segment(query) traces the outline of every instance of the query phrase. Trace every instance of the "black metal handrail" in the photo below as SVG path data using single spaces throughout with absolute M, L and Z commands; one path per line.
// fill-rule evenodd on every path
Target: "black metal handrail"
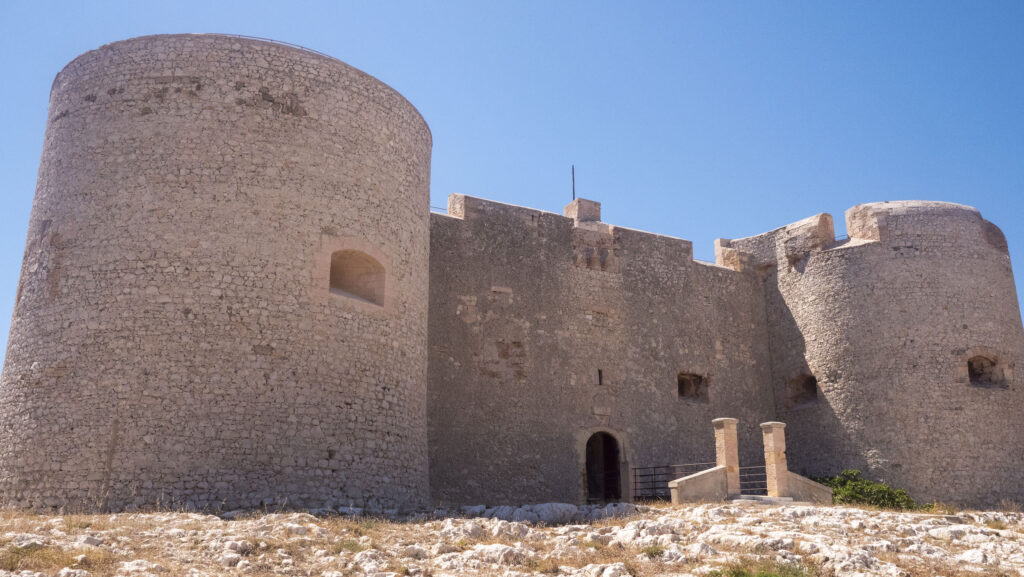
M 702 462 L 683 464 L 632 468 L 632 492 L 633 500 L 670 500 L 670 493 L 668 483 L 673 480 L 690 475 L 715 466 L 716 462 Z
M 739 468 L 740 491 L 741 495 L 767 495 L 767 473 L 766 466 L 750 466 Z

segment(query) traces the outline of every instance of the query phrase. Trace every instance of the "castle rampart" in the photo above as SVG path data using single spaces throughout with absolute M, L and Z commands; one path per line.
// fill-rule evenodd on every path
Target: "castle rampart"
M 760 283 L 756 276 L 693 261 L 691 242 L 601 223 L 592 206 L 582 208 L 586 221 L 454 194 L 449 201 L 451 216 L 432 215 L 431 248 L 430 389 L 431 487 L 435 499 L 444 502 L 578 501 L 587 499 L 586 444 L 595 433 L 608 432 L 621 447 L 620 468 L 714 460 L 714 443 L 706 424 L 719 414 L 739 416 L 746 464 L 761 462 L 757 424 L 774 414 L 767 376 L 770 372 Z M 568 214 L 580 214 L 578 206 L 569 205 Z M 628 480 L 624 473 L 621 488 L 625 497 Z

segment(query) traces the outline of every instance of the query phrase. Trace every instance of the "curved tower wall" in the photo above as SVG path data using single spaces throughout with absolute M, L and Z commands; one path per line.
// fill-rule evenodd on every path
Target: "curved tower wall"
M 732 247 L 759 255 L 757 261 L 777 263 L 777 268 L 765 267 L 777 413 L 788 424 L 789 466 L 798 473 L 823 474 L 850 468 L 863 469 L 869 476 L 908 489 L 915 498 L 991 506 L 1004 498 L 1024 500 L 1019 471 L 1024 470 L 1024 338 L 1008 252 L 1001 232 L 971 207 L 939 202 L 890 202 L 859 205 L 846 212 L 849 240 L 835 243 L 829 215 L 821 215 L 759 237 L 730 242 Z M 967 361 L 978 354 L 996 360 L 1004 386 L 981 387 L 970 384 Z M 818 378 L 818 401 L 801 400 L 793 379 L 808 373 Z
M 74 59 L 56 78 L 0 396 L 0 494 L 8 505 L 94 509 L 156 504 L 235 507 L 279 503 L 301 506 L 350 505 L 389 508 L 420 506 L 428 500 L 425 394 L 429 218 L 428 205 L 431 138 L 425 122 L 407 101 L 381 82 L 336 60 L 295 48 L 237 37 L 178 35 L 137 38 L 108 45 Z M 330 291 L 332 252 L 369 256 L 384 269 L 383 295 L 377 305 Z

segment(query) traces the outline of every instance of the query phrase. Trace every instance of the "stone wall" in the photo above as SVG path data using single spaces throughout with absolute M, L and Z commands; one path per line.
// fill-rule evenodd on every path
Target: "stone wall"
M 300 49 L 236 37 L 177 35 L 144 37 L 111 44 L 76 58 L 54 80 L 43 155 L 0 394 L 0 500 L 12 506 L 122 509 L 136 505 L 256 506 L 280 503 L 312 507 L 335 504 L 393 508 L 427 503 L 426 362 L 430 132 L 417 111 L 391 88 L 341 62 Z M 386 285 L 377 305 L 329 291 L 331 254 L 344 249 L 370 256 L 386 270 Z
M 744 262 L 760 271 L 765 280 L 777 417 L 788 424 L 790 468 L 798 473 L 819 475 L 856 467 L 872 477 L 908 489 L 915 498 L 992 506 L 1002 499 L 1024 501 L 1020 475 L 1024 467 L 1024 377 L 1021 373 L 1024 339 L 1010 262 L 1002 232 L 970 207 L 938 202 L 887 202 L 856 206 L 846 213 L 849 240 L 835 241 L 829 215 L 820 215 L 757 237 L 720 242 L 720 261 Z M 995 361 L 996 382 L 971 384 L 967 361 L 980 356 Z M 803 376 L 817 377 L 816 397 L 809 396 Z
M 762 464 L 760 422 L 779 420 L 789 424 L 788 466 L 800 474 L 826 474 L 848 467 L 910 490 L 915 497 L 985 505 L 1007 498 L 1024 502 L 1024 420 L 1024 338 L 1005 237 L 972 208 L 944 203 L 900 202 L 861 205 L 846 212 L 850 239 L 836 241 L 831 216 L 822 214 L 752 238 L 717 241 L 715 265 L 693 260 L 691 242 L 603 224 L 598 203 L 577 199 L 559 215 L 453 194 L 447 215 L 428 213 L 430 131 L 416 110 L 388 86 L 330 57 L 265 41 L 214 35 L 149 36 L 111 44 L 74 59 L 55 79 L 39 177 L 0 391 L 0 504 L 30 508 L 117 509 L 152 505 L 229 507 L 355 505 L 374 509 L 462 503 L 583 502 L 594 487 L 586 460 L 601 460 L 618 466 L 619 495 L 630 497 L 630 468 L 714 461 L 713 418 L 739 418 L 740 465 Z
M 623 472 L 630 467 L 714 461 L 716 452 L 710 420 L 724 415 L 740 419 L 741 461 L 758 465 L 763 459 L 758 424 L 774 416 L 769 378 L 771 373 L 761 284 L 754 271 L 740 272 L 693 260 L 691 242 L 600 223 L 595 204 L 580 200 L 566 210 L 578 219 L 454 194 L 449 200 L 449 215 L 432 214 L 429 342 L 429 418 L 432 496 L 443 503 L 581 502 L 586 499 L 586 442 L 596 432 L 609 432 L 620 443 Z M 693 398 L 679 397 L 678 374 L 690 373 L 704 377 L 706 387 Z

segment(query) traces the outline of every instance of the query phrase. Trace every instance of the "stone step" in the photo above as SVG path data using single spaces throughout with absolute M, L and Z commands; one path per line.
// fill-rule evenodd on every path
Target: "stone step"
M 773 497 L 762 495 L 740 495 L 732 500 L 748 500 L 769 501 L 790 502 L 794 500 L 790 497 Z
M 789 497 L 772 497 L 760 495 L 741 495 L 731 500 L 733 503 L 740 504 L 762 504 L 766 505 L 775 504 L 793 504 L 795 503 L 793 499 Z

